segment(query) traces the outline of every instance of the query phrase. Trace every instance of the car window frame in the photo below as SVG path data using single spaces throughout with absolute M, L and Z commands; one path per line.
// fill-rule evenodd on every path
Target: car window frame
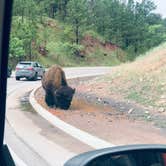
M 10 28 L 11 24 L 12 8 L 13 0 L 0 0 L 0 102 L 0 142 L 0 155 L 2 155 L 4 138 L 4 130 L 5 122 L 6 106 L 6 102 L 7 84 L 7 80 L 8 60 L 9 46 Z M 2 156 L 0 156 L 0 161 L 2 161 Z
M 29 63 L 20 62 L 20 63 L 17 64 L 20 65 L 26 65 L 29 66 L 27 65 L 31 66 L 33 64 L 29 62 Z
M 36 62 L 35 61 L 36 67 L 39 67 L 38 63 Z
M 34 62 L 32 62 L 31 66 L 34 67 L 36 67 L 36 63 Z
M 41 68 L 43 67 L 38 63 L 37 64 L 39 68 Z

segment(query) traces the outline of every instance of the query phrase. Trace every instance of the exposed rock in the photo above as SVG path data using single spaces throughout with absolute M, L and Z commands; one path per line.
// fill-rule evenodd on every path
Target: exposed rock
M 162 107 L 158 109 L 158 113 L 159 111 L 161 113 L 166 111 L 163 107 Z
M 134 110 L 132 107 L 128 112 L 128 114 L 131 114 Z
M 151 118 L 151 116 L 147 116 L 147 119 L 150 120 Z
M 162 99 L 166 99 L 166 95 L 163 95 L 159 98 Z
M 103 100 L 101 98 L 97 98 L 98 102 L 101 102 Z
M 104 102 L 103 100 L 104 105 L 108 105 L 109 103 L 109 102 L 104 100 Z

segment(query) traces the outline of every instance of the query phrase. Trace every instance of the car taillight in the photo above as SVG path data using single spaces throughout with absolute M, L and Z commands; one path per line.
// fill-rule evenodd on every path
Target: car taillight
M 16 70 L 20 70 L 20 68 L 16 67 Z
M 28 70 L 34 70 L 34 68 L 33 67 L 29 67 L 29 68 L 26 69 Z

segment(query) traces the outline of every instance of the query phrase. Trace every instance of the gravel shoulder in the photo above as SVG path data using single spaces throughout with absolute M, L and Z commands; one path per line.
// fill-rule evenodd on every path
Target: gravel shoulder
M 98 89 L 99 89 L 101 95 L 96 94 L 93 90 L 93 87 L 87 83 L 96 77 L 88 78 L 81 78 L 70 80 L 68 81 L 71 86 L 76 88 L 76 93 L 72 102 L 70 109 L 66 111 L 58 109 L 51 109 L 45 104 L 44 99 L 44 90 L 41 88 L 38 89 L 35 96 L 39 104 L 41 104 L 48 111 L 68 123 L 78 128 L 88 132 L 103 139 L 112 143 L 120 145 L 127 144 L 150 143 L 166 143 L 165 136 L 166 136 L 165 127 L 165 121 L 164 123 L 165 116 L 159 114 L 152 114 L 148 109 L 134 103 L 127 101 L 129 102 L 108 96 L 102 89 L 104 85 L 99 85 Z

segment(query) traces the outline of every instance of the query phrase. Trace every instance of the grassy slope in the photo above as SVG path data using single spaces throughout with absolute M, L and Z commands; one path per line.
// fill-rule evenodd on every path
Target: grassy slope
M 47 56 L 38 56 L 38 60 L 43 64 L 46 66 L 50 66 L 53 64 L 59 64 L 63 66 L 99 66 L 106 65 L 110 66 L 120 64 L 120 62 L 118 58 L 117 59 L 117 54 L 120 54 L 121 57 L 123 53 L 120 49 L 115 51 L 105 49 L 97 43 L 94 47 L 90 52 L 86 51 L 86 53 L 85 58 L 80 58 L 75 56 L 69 48 L 71 44 L 74 37 L 72 30 L 72 29 L 69 25 L 65 25 L 54 20 L 47 18 L 44 26 L 40 24 L 37 26 L 39 26 L 38 37 L 40 41 L 44 41 L 46 37 L 47 43 L 46 45 L 49 52 Z M 49 21 L 49 25 L 47 24 Z M 107 54 L 107 56 L 104 55 Z
M 123 99 L 130 100 L 140 104 L 144 106 L 150 107 L 151 109 L 160 110 L 166 109 L 166 43 L 150 51 L 145 55 L 139 57 L 135 62 L 123 64 L 117 67 L 114 67 L 109 75 L 102 77 L 101 77 L 96 81 L 90 83 L 93 84 L 93 87 L 97 87 L 97 85 L 105 85 L 105 89 L 104 90 L 106 94 L 112 96 L 117 97 Z M 98 91 L 96 88 L 96 92 Z

